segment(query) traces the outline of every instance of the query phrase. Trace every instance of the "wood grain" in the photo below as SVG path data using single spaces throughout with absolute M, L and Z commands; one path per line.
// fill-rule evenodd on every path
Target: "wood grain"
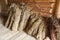
M 55 2 L 55 0 L 7 0 L 10 2 L 29 2 L 27 3 L 32 2 Z

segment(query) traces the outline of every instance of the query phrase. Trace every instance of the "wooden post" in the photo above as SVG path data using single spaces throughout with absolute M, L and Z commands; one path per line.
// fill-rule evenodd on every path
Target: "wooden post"
M 54 11 L 57 19 L 59 19 L 60 17 L 60 0 L 56 0 L 55 11 Z

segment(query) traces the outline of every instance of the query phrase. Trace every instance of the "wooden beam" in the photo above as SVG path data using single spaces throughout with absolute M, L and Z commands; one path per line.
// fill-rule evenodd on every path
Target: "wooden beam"
M 36 3 L 41 2 L 55 2 L 55 0 L 7 0 L 10 2 L 18 2 L 16 3 L 25 2 L 29 2 L 27 3 L 34 2 L 38 2 Z
M 55 0 L 35 0 L 35 2 L 55 2 Z
M 60 19 L 60 0 L 57 0 L 55 7 L 55 11 L 54 11 L 57 18 Z

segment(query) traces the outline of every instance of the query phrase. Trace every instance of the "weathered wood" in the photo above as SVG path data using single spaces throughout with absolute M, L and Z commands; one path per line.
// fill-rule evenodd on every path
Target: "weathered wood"
M 38 20 L 39 17 L 33 12 L 33 13 L 30 18 L 27 24 L 28 24 L 26 28 L 25 29 L 27 33 L 28 31 L 26 30 L 29 30 L 36 20 Z
M 45 22 L 43 20 L 42 22 L 39 26 L 39 28 L 37 36 L 37 40 L 43 40 L 46 36 L 46 30 L 47 26 L 43 23 Z
M 38 19 L 37 21 L 32 25 L 32 27 L 28 30 L 28 34 L 32 35 L 37 34 L 35 32 L 37 32 L 40 23 L 42 21 Z M 34 32 L 34 31 L 36 31 Z
M 10 9 L 8 13 L 9 15 L 7 20 L 5 24 L 5 25 L 7 28 L 10 20 L 11 20 L 12 12 L 11 13 L 12 9 Z
M 21 9 L 23 10 L 22 13 L 23 14 L 21 22 L 19 28 L 20 31 L 24 29 L 26 26 L 29 18 L 31 14 L 31 12 L 29 12 L 33 9 L 32 8 L 26 7 L 25 10 Z
M 18 8 L 20 7 L 16 5 L 15 6 L 14 10 L 17 11 L 13 14 L 14 18 L 14 21 L 12 26 L 12 30 L 18 31 L 16 30 L 18 30 L 19 22 L 21 18 L 20 19 L 22 10 Z

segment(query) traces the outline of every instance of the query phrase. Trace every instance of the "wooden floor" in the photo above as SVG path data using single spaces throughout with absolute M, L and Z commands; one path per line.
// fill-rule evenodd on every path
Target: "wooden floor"
M 12 31 L 6 28 L 1 24 L 0 25 L 0 40 L 36 40 L 36 39 L 28 35 L 24 32 L 22 31 L 23 32 L 16 31 Z

